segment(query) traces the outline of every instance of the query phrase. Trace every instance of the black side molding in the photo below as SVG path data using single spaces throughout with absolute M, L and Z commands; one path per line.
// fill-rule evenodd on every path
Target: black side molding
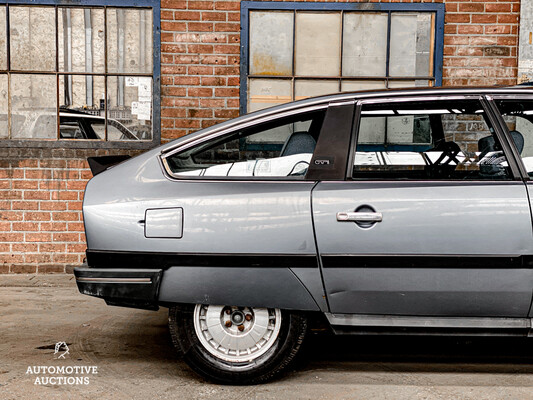
M 100 173 L 112 166 L 131 158 L 131 156 L 127 155 L 111 155 L 107 156 L 90 157 L 87 159 L 93 176 L 95 176 Z

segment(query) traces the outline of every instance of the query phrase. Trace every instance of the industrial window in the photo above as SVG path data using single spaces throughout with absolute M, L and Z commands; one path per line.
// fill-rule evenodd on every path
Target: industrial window
M 312 96 L 355 90 L 440 85 L 441 79 L 444 8 L 442 4 L 308 3 L 290 3 L 242 1 L 241 6 L 242 41 L 241 66 L 241 113 L 248 112 L 279 104 Z
M 63 1 L 37 1 L 30 3 L 15 1 L 0 5 L 0 140 L 9 146 L 114 147 L 147 148 L 160 140 L 159 115 L 159 60 L 153 55 L 158 54 L 159 1 L 153 0 L 131 2 L 95 0 L 95 5 L 85 1 L 82 5 L 65 6 Z

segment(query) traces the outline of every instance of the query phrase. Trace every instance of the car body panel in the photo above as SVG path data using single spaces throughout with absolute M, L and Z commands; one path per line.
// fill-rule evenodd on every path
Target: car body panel
M 83 208 L 87 237 L 89 266 L 100 268 L 162 268 L 159 302 L 164 305 L 185 302 L 236 304 L 339 313 L 457 317 L 527 317 L 533 290 L 533 270 L 529 257 L 533 256 L 533 240 L 530 205 L 524 183 L 518 178 L 515 160 L 510 160 L 516 182 L 353 182 L 346 179 L 352 123 L 356 101 L 363 99 L 378 101 L 419 98 L 440 99 L 450 97 L 532 94 L 531 89 L 459 89 L 455 88 L 351 93 L 308 99 L 252 113 L 180 138 L 106 170 L 91 180 L 87 186 Z M 263 177 L 175 177 L 165 167 L 165 157 L 200 143 L 255 124 L 310 109 L 328 107 L 321 135 L 337 134 L 342 145 L 328 146 L 327 139 L 319 142 L 311 163 L 319 161 L 302 180 L 274 179 Z M 336 222 L 335 213 L 353 210 L 360 205 L 370 205 L 383 213 L 384 221 L 364 231 L 353 223 Z M 173 222 L 160 221 L 153 227 L 174 232 L 163 237 L 146 237 L 146 211 L 183 209 L 172 215 L 177 225 L 182 217 L 182 232 L 175 233 Z M 326 170 L 329 152 L 344 164 L 329 175 L 319 171 Z

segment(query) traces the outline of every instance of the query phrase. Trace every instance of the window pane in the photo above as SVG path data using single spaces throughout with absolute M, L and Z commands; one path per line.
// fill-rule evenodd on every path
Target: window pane
M 386 76 L 387 31 L 388 17 L 387 13 L 344 13 L 343 61 L 342 76 Z
M 291 80 L 285 79 L 249 79 L 248 94 L 249 98 L 248 105 L 248 111 L 251 112 L 292 101 L 292 84 Z
M 108 72 L 152 73 L 152 10 L 139 9 L 107 8 L 107 50 Z
M 56 98 L 57 88 L 56 75 L 50 75 L 12 74 L 10 83 L 11 89 L 11 138 L 16 139 L 24 138 L 41 139 L 57 139 L 57 103 Z
M 339 76 L 340 72 L 340 45 L 341 13 L 302 13 L 296 13 L 295 62 L 296 75 L 303 76 Z
M 295 100 L 299 100 L 308 97 L 323 95 L 329 94 L 338 93 L 339 89 L 339 82 L 336 80 L 295 80 Z
M 533 177 L 533 100 L 502 100 L 497 102 L 499 108 L 505 119 L 513 141 L 521 157 L 529 176 Z
M 293 12 L 274 12 L 252 11 L 250 15 L 250 74 L 257 75 L 292 75 L 293 49 Z
M 59 71 L 78 72 L 97 72 L 101 73 L 105 72 L 104 47 L 105 38 L 104 35 L 104 9 L 59 8 L 58 23 Z
M 108 77 L 108 125 L 113 127 L 108 129 L 108 140 L 151 140 L 152 136 L 152 78 L 146 77 Z
M 0 77 L 0 138 L 9 138 L 8 115 L 8 79 L 7 74 L 2 74 Z
M 347 91 L 368 90 L 377 90 L 386 88 L 385 81 L 365 81 L 347 80 L 343 80 L 341 86 L 343 92 Z
M 55 71 L 56 67 L 56 43 L 55 10 L 53 7 L 16 7 L 10 6 L 10 18 L 11 68 L 15 70 Z
M 354 177 L 368 179 L 423 179 L 482 180 L 507 180 L 511 178 L 508 162 L 485 116 L 481 104 L 477 101 L 411 102 L 413 103 L 365 105 L 362 109 L 354 167 Z
M 431 40 L 432 14 L 428 13 L 411 14 L 399 13 L 393 13 L 391 19 L 390 72 L 390 76 L 430 76 L 433 74 L 430 55 L 431 55 L 433 44 Z
M 65 139 L 105 139 L 105 135 L 100 135 L 91 128 L 90 123 L 93 121 L 100 121 L 105 126 L 104 96 L 105 86 L 105 78 L 101 76 L 86 76 L 72 75 L 68 76 L 62 75 L 59 78 L 60 120 L 60 138 Z
M 225 137 L 213 140 L 167 158 L 168 165 L 173 173 L 185 176 L 228 177 L 287 177 L 302 178 L 305 174 L 314 151 L 324 116 L 323 110 L 289 117 L 251 128 L 231 133 Z
M 7 50 L 6 27 L 6 7 L 1 5 L 0 10 L 0 69 L 4 70 L 7 69 Z

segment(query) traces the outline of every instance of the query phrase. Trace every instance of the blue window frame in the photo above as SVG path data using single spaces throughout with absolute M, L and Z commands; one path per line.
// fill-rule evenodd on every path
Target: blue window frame
M 249 111 L 248 106 L 250 79 L 270 79 L 292 81 L 292 92 L 290 96 L 278 96 L 283 98 L 281 102 L 293 100 L 302 97 L 295 94 L 295 80 L 303 80 L 338 81 L 338 92 L 342 89 L 343 81 L 353 80 L 368 81 L 384 81 L 384 87 L 389 87 L 390 82 L 413 81 L 427 81 L 429 86 L 442 86 L 443 47 L 444 37 L 444 16 L 445 8 L 444 4 L 427 3 L 332 3 L 241 1 L 241 47 L 240 84 L 240 113 L 244 114 Z M 296 30 L 295 26 L 296 16 L 300 12 L 311 12 L 340 13 L 340 66 L 338 74 L 325 76 L 309 76 L 297 75 L 295 68 L 295 42 Z M 342 53 L 344 30 L 344 14 L 351 13 L 380 13 L 385 15 L 386 27 L 386 63 L 384 67 L 385 73 L 380 76 L 349 76 L 344 74 Z M 263 71 L 259 74 L 250 73 L 251 58 L 250 51 L 251 13 L 255 11 L 292 11 L 294 16 L 292 32 L 292 71 L 281 73 L 277 71 L 273 74 Z M 401 13 L 417 13 L 431 14 L 431 26 L 430 30 L 432 46 L 428 59 L 431 63 L 428 70 L 432 73 L 422 76 L 405 76 L 391 75 L 390 57 L 391 53 L 391 17 Z
M 113 148 L 136 149 L 149 149 L 161 143 L 160 114 L 160 0 L 0 0 L 0 36 L 5 42 L 5 49 L 0 49 L 0 79 L 5 80 L 9 99 L 9 109 L 0 113 L 0 129 L 4 131 L 2 123 L 6 124 L 8 133 L 0 132 L 0 144 L 5 147 Z M 50 111 L 50 120 L 57 124 L 56 135 L 29 137 L 13 135 L 13 126 L 17 121 L 11 118 L 15 110 L 12 101 L 22 81 L 31 77 L 44 77 L 48 83 L 55 79 L 56 98 L 48 108 L 57 108 L 56 115 Z M 38 61 L 28 66 L 12 61 L 21 54 L 13 44 L 13 30 L 10 26 L 10 20 L 25 11 L 30 15 L 32 6 L 47 10 L 54 27 L 46 29 L 52 33 L 48 51 L 40 49 L 44 57 L 55 57 L 55 61 L 42 68 Z M 91 40 L 99 34 L 99 65 L 93 70 L 93 52 L 96 45 L 85 38 L 85 44 L 92 44 L 89 60 L 85 51 L 85 66 L 72 69 L 72 61 L 67 62 L 66 42 L 59 29 L 66 26 L 65 14 L 82 16 L 86 23 L 94 18 L 89 16 L 93 11 L 98 12 L 99 26 L 103 32 L 93 29 Z M 118 26 L 134 16 L 141 22 L 131 27 L 139 33 L 137 39 L 142 45 L 136 51 L 135 56 L 139 63 L 133 66 L 118 57 L 113 62 L 108 54 L 110 46 L 116 48 L 118 53 L 130 56 L 131 43 L 125 43 L 129 38 L 120 35 Z M 68 136 L 74 131 L 73 125 L 69 126 L 74 120 L 80 120 L 78 129 L 86 125 L 86 131 L 91 130 L 93 137 Z M 75 104 L 76 93 L 72 94 L 73 79 L 84 89 L 77 94 L 80 101 Z M 33 131 L 42 124 L 38 117 L 31 124 Z M 84 30 L 83 21 L 81 26 L 72 24 L 72 29 Z M 72 53 L 74 47 L 69 47 L 68 53 Z M 86 99 L 84 107 L 78 106 Z M 25 106 L 29 113 L 32 106 Z M 110 37 L 112 29 L 115 36 Z M 113 23 L 118 24 L 111 29 Z

